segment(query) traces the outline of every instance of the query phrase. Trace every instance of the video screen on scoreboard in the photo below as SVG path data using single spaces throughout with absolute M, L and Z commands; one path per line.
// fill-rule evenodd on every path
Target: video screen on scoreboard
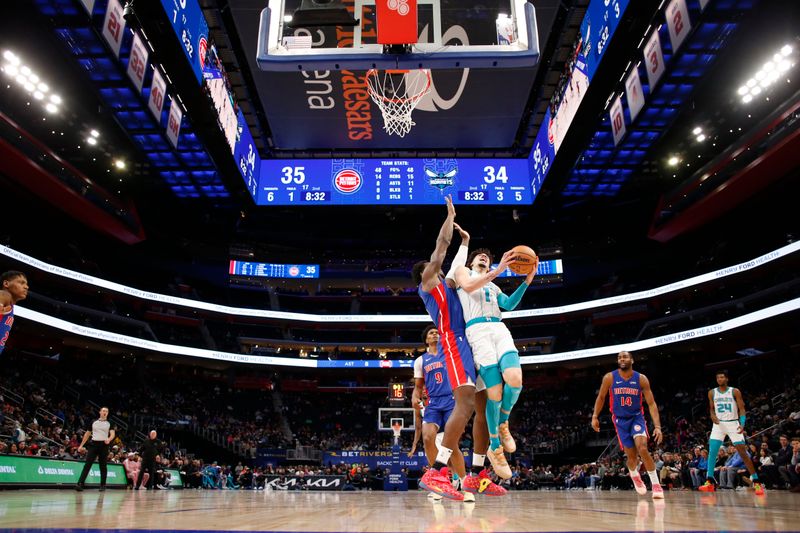
M 559 275 L 563 274 L 563 264 L 561 259 L 557 259 L 555 260 L 540 260 L 537 270 L 536 275 L 537 276 Z M 517 274 L 507 268 L 503 273 L 502 273 L 497 277 L 524 277 L 526 274 Z M 498 264 L 493 264 L 491 268 L 493 269 L 497 268 Z
M 530 187 L 528 159 L 319 159 L 315 160 L 262 160 L 256 203 L 261 205 L 441 205 L 446 195 L 451 195 L 455 204 L 496 205 L 530 205 L 533 200 Z
M 231 260 L 229 266 L 229 274 L 237 276 L 246 276 L 276 278 L 319 278 L 320 269 L 319 265 L 287 264 L 283 264 L 239 261 Z

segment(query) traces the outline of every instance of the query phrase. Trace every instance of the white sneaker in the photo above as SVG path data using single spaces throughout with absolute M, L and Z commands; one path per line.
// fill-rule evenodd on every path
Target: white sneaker
M 475 501 L 475 495 L 472 493 L 464 491 L 463 493 L 464 495 L 464 500 L 462 500 L 466 503 L 474 503 Z
M 642 495 L 647 494 L 647 489 L 638 471 L 631 471 L 630 476 L 637 494 Z
M 505 457 L 503 446 L 499 446 L 496 450 L 488 449 L 486 455 L 490 462 L 497 476 L 503 479 L 510 479 L 512 476 L 512 471 Z

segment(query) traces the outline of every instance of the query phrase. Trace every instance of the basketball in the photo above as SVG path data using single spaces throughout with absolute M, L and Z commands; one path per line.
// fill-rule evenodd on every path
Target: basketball
M 508 266 L 514 273 L 526 275 L 530 273 L 534 267 L 534 264 L 536 259 L 536 255 L 533 249 L 524 245 L 519 245 L 514 247 L 511 251 L 516 255 L 516 259 Z

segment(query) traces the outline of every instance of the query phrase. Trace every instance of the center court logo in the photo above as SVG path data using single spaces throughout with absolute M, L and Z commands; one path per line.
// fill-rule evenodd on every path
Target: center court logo
M 343 194 L 352 194 L 358 191 L 361 187 L 363 183 L 363 179 L 359 172 L 354 169 L 343 169 L 336 173 L 333 180 L 333 184 L 336 190 Z

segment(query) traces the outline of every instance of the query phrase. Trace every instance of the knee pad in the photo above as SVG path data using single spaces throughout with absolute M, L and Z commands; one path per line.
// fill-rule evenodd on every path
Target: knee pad
M 499 362 L 499 366 L 502 373 L 509 368 L 521 368 L 520 358 L 518 352 L 514 351 L 509 351 L 502 355 Z
M 496 365 L 491 365 L 489 366 L 483 366 L 479 369 L 479 373 L 484 382 L 487 389 L 500 384 L 503 382 L 501 373 L 500 368 Z

